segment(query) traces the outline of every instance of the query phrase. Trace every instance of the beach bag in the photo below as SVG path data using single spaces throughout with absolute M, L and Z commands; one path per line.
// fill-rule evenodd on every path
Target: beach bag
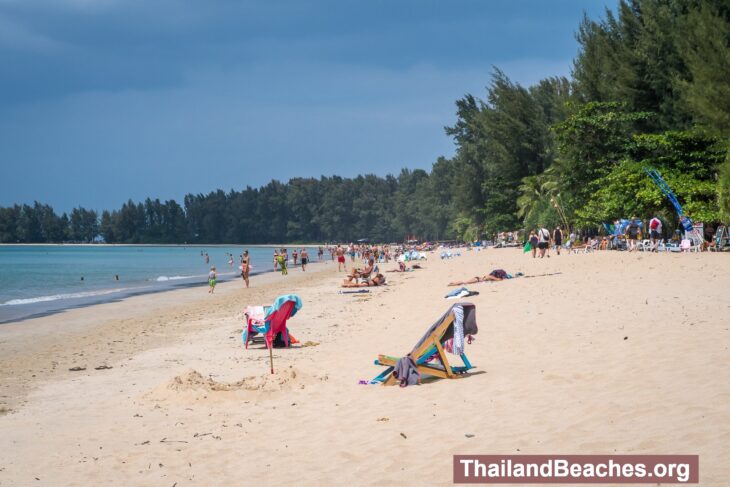
M 284 340 L 281 332 L 280 332 L 278 333 L 277 333 L 273 341 L 273 347 L 276 348 L 285 348 L 289 346 Z
M 526 253 L 532 250 L 532 246 L 530 242 L 531 241 L 527 241 L 524 246 L 523 249 L 523 253 Z

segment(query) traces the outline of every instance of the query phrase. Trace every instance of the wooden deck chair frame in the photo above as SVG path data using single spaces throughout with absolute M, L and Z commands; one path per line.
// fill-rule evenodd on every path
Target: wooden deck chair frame
M 450 379 L 459 378 L 467 371 L 473 367 L 464 354 L 460 354 L 465 366 L 451 366 L 447 358 L 440 340 L 454 320 L 454 314 L 450 313 L 444 320 L 428 337 L 419 347 L 413 350 L 410 354 L 416 364 L 416 368 L 421 374 Z M 399 382 L 392 373 L 397 363 L 400 358 L 384 355 L 378 355 L 378 359 L 373 363 L 389 367 L 372 381 L 381 382 L 385 385 L 395 385 Z M 425 361 L 432 356 L 434 351 L 441 363 L 440 367 L 429 364 Z

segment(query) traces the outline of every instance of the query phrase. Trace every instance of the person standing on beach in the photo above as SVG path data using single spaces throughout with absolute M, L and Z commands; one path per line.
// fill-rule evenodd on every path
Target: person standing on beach
M 215 266 L 212 266 L 208 277 L 209 289 L 208 293 L 213 294 L 217 281 L 217 277 L 216 270 Z
M 306 248 L 302 248 L 301 251 L 301 263 L 302 271 L 306 271 L 306 266 L 308 263 L 309 259 L 308 252 Z
M 531 248 L 532 256 L 534 258 L 536 258 L 538 245 L 538 238 L 535 232 L 533 231 L 532 230 L 529 236 L 529 240 Z
M 296 248 L 293 251 L 292 258 L 293 256 L 293 263 L 294 267 L 296 267 L 298 258 L 298 254 Z
M 274 250 L 273 261 L 274 269 L 275 273 L 277 270 L 279 259 L 279 255 L 277 250 L 275 249 Z
M 546 252 L 549 246 L 550 242 L 550 231 L 543 227 L 538 232 L 538 246 L 540 258 L 544 258 Z
M 651 250 L 657 253 L 658 249 L 659 243 L 662 237 L 662 223 L 660 219 L 656 216 L 650 220 L 649 224 L 651 245 Z
M 288 275 L 287 264 L 286 254 L 283 252 L 277 256 L 277 260 L 279 265 L 281 268 L 281 274 L 284 275 Z
M 562 244 L 562 232 L 559 226 L 556 226 L 556 227 L 553 233 L 553 239 L 556 249 L 557 255 L 560 255 L 560 252 Z
M 250 264 L 249 251 L 247 250 L 243 252 L 242 263 L 242 278 L 245 283 L 247 289 L 249 286 L 249 280 Z
M 337 257 L 338 267 L 338 272 L 344 270 L 346 270 L 345 262 L 344 249 L 338 243 L 335 253 Z
M 626 235 L 628 239 L 629 243 L 629 251 L 634 251 L 637 247 L 637 242 L 639 234 L 639 226 L 636 218 L 632 218 L 631 222 L 629 224 L 626 229 Z

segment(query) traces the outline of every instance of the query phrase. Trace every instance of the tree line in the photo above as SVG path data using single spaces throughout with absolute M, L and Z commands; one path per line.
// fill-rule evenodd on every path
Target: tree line
M 483 99 L 469 94 L 456 101 L 456 121 L 444 129 L 457 145 L 454 157 L 437 159 L 429 171 L 404 169 L 396 176 L 296 178 L 287 182 L 273 181 L 262 187 L 185 196 L 182 205 L 173 200 L 128 201 L 120 209 L 101 212 L 80 208 L 58 216 L 50 206 L 39 203 L 0 208 L 0 242 L 28 242 L 88 241 L 101 234 L 107 242 L 142 243 L 250 243 L 348 241 L 364 238 L 380 241 L 401 241 L 409 235 L 424 239 L 477 239 L 500 231 L 560 225 L 592 231 L 617 218 L 660 216 L 669 228 L 678 224 L 673 209 L 642 169 L 655 167 L 674 190 L 690 218 L 712 224 L 730 221 L 730 4 L 723 0 L 621 0 L 614 11 L 607 9 L 602 19 L 584 18 L 575 33 L 580 46 L 570 78 L 552 76 L 525 88 L 495 67 Z

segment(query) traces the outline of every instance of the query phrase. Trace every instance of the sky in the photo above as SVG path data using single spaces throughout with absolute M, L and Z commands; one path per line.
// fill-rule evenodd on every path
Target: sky
M 439 156 L 453 156 L 455 146 L 443 129 L 455 122 L 455 101 L 468 93 L 484 98 L 494 65 L 525 87 L 549 76 L 569 76 L 578 45 L 574 36 L 584 12 L 593 18 L 601 17 L 609 0 L 450 0 L 275 1 L 209 0 L 0 0 L 0 206 L 41 201 L 61 212 L 80 206 L 99 210 L 119 208 L 124 201 L 151 198 L 183 200 L 184 194 L 262 186 L 272 179 L 328 175 L 397 174 L 402 167 L 428 169 Z

